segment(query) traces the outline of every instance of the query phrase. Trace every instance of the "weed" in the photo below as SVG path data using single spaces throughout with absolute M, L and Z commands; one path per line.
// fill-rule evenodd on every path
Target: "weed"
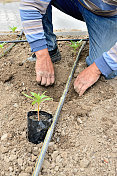
M 9 27 L 12 31 L 14 34 L 16 30 L 18 28 L 14 26 L 13 27 Z
M 70 45 L 69 46 L 73 48 L 75 54 L 77 49 L 81 44 L 82 40 L 82 39 L 79 41 L 75 42 L 71 41 L 72 44 Z
M 0 45 L 1 51 L 4 47 L 4 46 L 6 43 L 5 42 L 1 44 Z

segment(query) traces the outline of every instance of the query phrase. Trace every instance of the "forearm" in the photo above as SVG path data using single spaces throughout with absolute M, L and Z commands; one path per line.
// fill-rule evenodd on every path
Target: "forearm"
M 101 57 L 96 59 L 95 62 L 95 63 L 101 72 L 105 77 L 108 77 L 109 74 L 111 74 L 111 72 L 117 70 L 117 41 L 116 43 L 108 52 L 104 52 L 102 56 Z
M 51 0 L 49 1 L 46 0 L 42 1 L 37 0 L 37 1 L 22 0 L 21 4 L 20 5 L 20 14 L 23 27 L 24 31 L 24 32 L 29 43 L 31 47 L 31 51 L 34 52 L 47 48 L 47 44 L 46 39 L 44 33 L 42 22 L 43 15 L 46 13 L 46 10 Z

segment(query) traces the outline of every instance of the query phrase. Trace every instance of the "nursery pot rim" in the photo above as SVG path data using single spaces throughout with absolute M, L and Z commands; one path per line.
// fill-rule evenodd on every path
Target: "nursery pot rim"
M 32 111 L 28 111 L 27 114 L 27 118 L 32 119 L 30 117 L 34 114 L 30 115 L 30 113 L 38 114 L 38 111 L 36 111 L 30 110 Z M 52 118 L 49 119 L 53 118 L 52 114 L 49 113 L 45 111 L 39 111 L 39 113 L 44 113 L 47 115 L 48 115 Z M 38 116 L 37 119 L 34 119 L 32 118 L 33 121 L 39 121 L 37 122 L 43 121 L 47 121 L 45 120 L 40 120 L 42 119 L 38 120 Z M 42 115 L 44 114 L 40 114 Z

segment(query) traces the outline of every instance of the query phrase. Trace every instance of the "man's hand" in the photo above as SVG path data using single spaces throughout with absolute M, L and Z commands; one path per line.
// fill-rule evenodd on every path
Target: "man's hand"
M 92 64 L 80 73 L 77 77 L 74 83 L 74 87 L 75 91 L 79 94 L 80 97 L 86 90 L 87 89 L 95 83 L 99 78 L 101 74 L 100 70 L 98 68 L 94 62 L 93 64 Z
M 35 52 L 37 58 L 36 63 L 35 69 L 36 71 L 36 80 L 39 84 L 43 85 L 48 86 L 53 84 L 55 80 L 54 73 L 54 69 L 53 64 L 49 55 L 48 50 L 49 49 L 45 49 Z

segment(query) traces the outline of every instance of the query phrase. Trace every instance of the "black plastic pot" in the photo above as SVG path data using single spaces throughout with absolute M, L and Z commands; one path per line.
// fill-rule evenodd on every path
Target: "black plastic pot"
M 52 119 L 54 117 L 50 114 L 44 111 L 39 111 L 39 116 L 43 117 L 44 119 L 41 120 L 41 118 L 39 122 L 38 119 L 37 111 L 29 111 L 27 115 L 27 134 L 29 142 L 31 142 L 35 144 L 39 144 L 39 143 L 44 141 L 46 134 L 48 130 L 52 123 Z M 36 119 L 34 117 L 35 115 Z

